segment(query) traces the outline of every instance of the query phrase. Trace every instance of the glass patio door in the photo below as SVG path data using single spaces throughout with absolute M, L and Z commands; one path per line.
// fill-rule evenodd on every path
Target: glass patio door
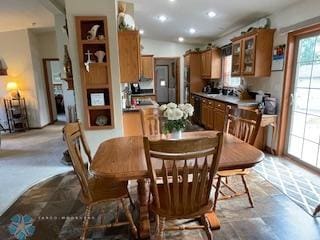
M 292 91 L 291 98 L 290 126 L 288 134 L 288 140 L 287 153 L 292 156 L 320 169 L 320 32 L 315 35 L 309 36 L 298 39 L 296 54 L 295 79 Z

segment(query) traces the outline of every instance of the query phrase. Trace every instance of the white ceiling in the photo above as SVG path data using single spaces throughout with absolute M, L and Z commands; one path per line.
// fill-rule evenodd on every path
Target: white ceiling
M 46 28 L 54 26 L 54 18 L 53 14 L 49 11 L 37 0 L 0 0 L 0 32 L 16 30 L 30 28 Z M 36 25 L 32 27 L 32 23 L 36 23 Z
M 127 0 L 127 2 L 133 2 L 135 10 L 134 17 L 138 27 L 144 29 L 144 36 L 148 38 L 171 41 L 177 41 L 179 36 L 184 37 L 186 42 L 199 43 L 206 43 L 220 36 L 225 32 L 242 27 L 283 8 L 300 0 L 210 0 L 175 0 L 173 3 L 168 0 Z M 162 24 L 155 18 L 162 14 L 167 15 L 168 21 Z M 206 14 L 210 11 L 216 12 L 216 17 L 210 19 Z M 189 34 L 188 29 L 192 27 L 198 31 L 193 35 Z

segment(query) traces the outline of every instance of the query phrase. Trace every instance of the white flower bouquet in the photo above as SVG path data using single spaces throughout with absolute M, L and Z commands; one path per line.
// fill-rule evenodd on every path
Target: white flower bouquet
M 194 111 L 194 107 L 190 104 L 189 103 L 185 104 L 181 104 L 177 105 L 177 104 L 170 102 L 172 103 L 162 105 L 160 106 L 160 110 L 165 118 L 167 118 L 167 120 L 164 125 L 164 133 L 171 133 L 174 131 L 179 131 L 185 129 L 186 125 L 189 123 L 188 118 L 192 116 Z

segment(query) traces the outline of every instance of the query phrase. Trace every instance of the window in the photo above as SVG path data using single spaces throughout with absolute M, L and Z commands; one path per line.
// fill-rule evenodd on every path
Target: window
M 232 62 L 232 55 L 227 55 L 229 56 L 223 56 L 222 63 L 222 73 L 223 85 L 227 87 L 237 87 L 240 85 L 240 81 L 241 81 L 240 77 L 233 77 L 231 76 Z

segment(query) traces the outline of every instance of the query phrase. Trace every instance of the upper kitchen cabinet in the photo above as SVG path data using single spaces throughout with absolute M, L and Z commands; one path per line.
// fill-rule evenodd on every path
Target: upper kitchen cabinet
M 138 82 L 140 78 L 141 61 L 140 48 L 140 35 L 138 31 L 119 31 L 118 34 L 119 51 L 120 73 L 120 83 L 131 83 Z
M 187 95 L 186 97 L 185 95 L 185 102 L 190 102 L 190 93 L 195 92 L 201 92 L 203 88 L 204 84 L 204 82 L 201 78 L 201 53 L 197 52 L 187 52 L 184 56 L 184 66 L 185 72 L 184 70 L 185 77 L 184 75 L 185 80 Z
M 251 32 L 244 34 L 231 40 L 232 42 L 232 76 L 262 77 L 267 77 L 271 75 L 272 53 L 273 43 L 274 29 L 256 29 Z
M 149 79 L 153 79 L 154 77 L 154 59 L 153 55 L 142 55 L 141 60 L 141 78 Z
M 201 78 L 204 79 L 220 79 L 221 77 L 221 50 L 217 48 L 212 48 L 214 49 L 209 49 L 201 53 Z

